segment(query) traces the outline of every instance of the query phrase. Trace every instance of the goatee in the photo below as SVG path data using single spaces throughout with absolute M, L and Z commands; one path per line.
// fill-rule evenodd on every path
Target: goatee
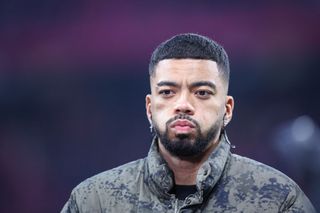
M 164 132 L 161 132 L 159 128 L 156 124 L 156 122 L 153 122 L 156 136 L 160 139 L 160 141 L 164 147 L 171 155 L 179 157 L 195 157 L 199 155 L 205 151 L 209 144 L 211 142 L 215 139 L 220 132 L 222 125 L 222 119 L 212 124 L 208 131 L 202 133 L 199 123 L 186 114 L 180 114 L 170 119 L 166 123 L 166 128 Z M 169 124 L 178 119 L 184 119 L 189 121 L 193 123 L 196 131 L 194 135 L 188 134 L 176 134 L 174 138 L 170 139 L 169 132 Z

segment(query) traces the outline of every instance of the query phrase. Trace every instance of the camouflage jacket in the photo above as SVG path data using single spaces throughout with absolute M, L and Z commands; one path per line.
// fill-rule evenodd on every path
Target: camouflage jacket
M 172 171 L 168 167 L 166 163 L 159 154 L 156 140 L 154 140 L 147 157 L 104 172 L 88 179 L 78 185 L 72 192 L 70 198 L 63 208 L 61 212 L 69 212 L 73 213 L 80 212 L 86 213 L 107 212 L 121 213 L 124 212 L 162 212 L 190 212 L 243 212 L 247 213 L 256 212 L 305 212 L 310 213 L 315 211 L 310 202 L 303 192 L 296 183 L 282 173 L 268 166 L 250 159 L 230 153 L 230 145 L 226 137 L 222 137 L 221 141 L 209 158 L 202 166 L 198 172 L 196 185 L 197 187 L 197 192 L 188 196 L 185 200 L 180 200 L 176 199 L 175 195 L 168 193 L 174 184 Z

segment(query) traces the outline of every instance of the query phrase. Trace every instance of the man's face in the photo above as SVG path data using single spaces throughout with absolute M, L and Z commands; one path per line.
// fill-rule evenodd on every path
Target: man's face
M 224 119 L 226 123 L 231 120 L 233 107 L 233 100 L 231 96 L 227 96 L 227 88 L 226 84 L 220 75 L 216 62 L 209 60 L 187 59 L 167 59 L 159 62 L 155 69 L 155 74 L 150 78 L 151 88 L 151 95 L 147 95 L 146 100 L 146 108 L 148 117 L 155 129 L 157 135 L 161 143 L 170 154 L 180 157 L 186 157 L 199 155 L 209 147 L 215 145 L 218 139 Z

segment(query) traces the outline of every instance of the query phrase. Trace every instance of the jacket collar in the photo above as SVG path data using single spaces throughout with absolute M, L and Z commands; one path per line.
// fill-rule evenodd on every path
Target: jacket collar
M 216 184 L 220 178 L 227 162 L 228 157 L 230 153 L 230 143 L 225 133 L 223 133 L 220 138 L 219 144 L 211 154 L 208 159 L 200 168 L 198 172 L 197 177 L 196 183 L 198 191 L 201 195 L 205 195 L 211 191 Z M 153 141 L 147 157 L 147 163 L 148 173 L 147 180 L 149 185 L 153 192 L 162 196 L 170 196 L 169 193 L 174 184 L 173 177 L 173 173 L 170 169 L 165 161 L 160 154 L 158 150 L 157 138 L 155 137 Z

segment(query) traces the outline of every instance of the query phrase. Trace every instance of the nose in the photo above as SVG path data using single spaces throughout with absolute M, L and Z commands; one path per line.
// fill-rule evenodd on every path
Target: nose
M 188 99 L 189 98 L 185 95 L 181 95 L 181 96 L 177 101 L 174 108 L 175 113 L 178 114 L 182 113 L 190 115 L 194 115 L 195 110 L 194 109 L 194 108 Z

